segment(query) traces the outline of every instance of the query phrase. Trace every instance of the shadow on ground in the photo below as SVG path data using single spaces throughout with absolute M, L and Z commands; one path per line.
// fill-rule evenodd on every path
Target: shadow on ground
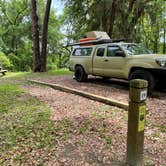
M 116 88 L 120 90 L 124 90 L 129 91 L 129 82 L 124 80 L 118 79 L 114 79 L 104 80 L 100 78 L 96 78 L 92 77 L 88 79 L 87 82 L 87 83 L 96 84 L 103 86 L 111 87 L 109 86 Z M 152 93 L 151 93 L 149 97 L 154 98 L 159 98 L 166 97 L 166 87 L 157 87 L 157 89 L 156 87 Z
M 128 92 L 129 88 L 129 82 L 124 80 L 120 80 L 114 79 L 104 80 L 100 78 L 91 78 L 93 77 L 89 78 L 87 82 L 89 83 L 98 84 L 104 86 L 110 86 L 111 85 L 113 87 L 120 89 L 127 90 Z

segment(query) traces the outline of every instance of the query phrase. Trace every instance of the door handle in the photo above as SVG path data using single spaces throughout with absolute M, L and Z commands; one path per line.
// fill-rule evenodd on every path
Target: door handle
M 108 59 L 104 59 L 105 63 L 106 62 L 110 61 Z

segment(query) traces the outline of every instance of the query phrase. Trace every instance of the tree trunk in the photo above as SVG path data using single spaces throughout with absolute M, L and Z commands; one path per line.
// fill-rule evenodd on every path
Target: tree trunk
M 109 31 L 108 33 L 111 38 L 112 36 L 114 23 L 115 21 L 116 9 L 116 0 L 113 0 L 111 10 L 110 22 Z
M 42 45 L 41 60 L 41 72 L 46 72 L 46 67 L 47 55 L 46 57 L 47 51 L 47 44 L 48 28 L 49 17 L 50 13 L 51 3 L 52 0 L 47 0 L 46 9 L 44 19 L 43 25 L 42 40 Z
M 41 65 L 40 60 L 40 53 L 39 38 L 39 32 L 38 17 L 36 11 L 37 11 L 36 2 L 36 0 L 31 0 L 31 10 L 32 14 L 31 12 L 33 27 L 33 48 L 34 52 L 33 61 L 33 71 L 36 72 L 40 72 Z
M 166 28 L 164 28 L 164 36 L 163 49 L 163 54 L 165 54 L 166 52 Z
M 107 32 L 107 23 L 106 10 L 106 4 L 104 0 L 103 5 L 103 15 L 101 19 L 101 23 L 103 31 Z

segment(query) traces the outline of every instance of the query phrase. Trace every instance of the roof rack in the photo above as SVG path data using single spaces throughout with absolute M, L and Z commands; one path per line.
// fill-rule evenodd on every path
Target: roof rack
M 125 41 L 124 39 L 114 39 L 116 40 L 108 39 L 94 39 L 96 40 L 92 40 L 83 42 L 72 43 L 67 45 L 68 46 L 72 46 L 81 45 L 79 46 L 83 45 L 87 45 L 88 44 L 93 45 L 104 44 L 109 43 L 113 43 Z

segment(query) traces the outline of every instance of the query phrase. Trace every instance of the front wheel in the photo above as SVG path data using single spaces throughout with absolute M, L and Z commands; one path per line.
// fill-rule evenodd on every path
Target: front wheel
M 83 68 L 83 67 L 80 66 L 76 66 L 75 71 L 75 78 L 78 82 L 82 82 L 86 81 L 88 76 L 85 72 Z
M 136 70 L 134 71 L 130 74 L 129 81 L 135 79 L 142 79 L 148 81 L 148 89 L 150 93 L 154 88 L 155 86 L 155 81 L 154 77 L 149 71 L 143 70 Z

